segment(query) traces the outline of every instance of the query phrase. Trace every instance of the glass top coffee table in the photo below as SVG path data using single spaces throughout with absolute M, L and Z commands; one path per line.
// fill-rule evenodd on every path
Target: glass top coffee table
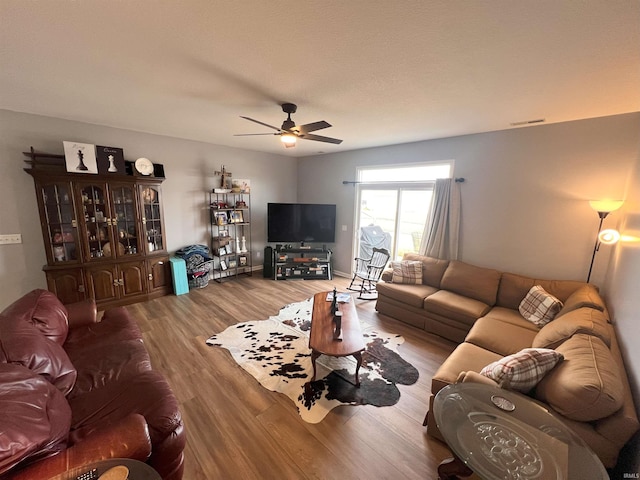
M 442 463 L 438 470 L 441 479 L 446 480 L 469 475 L 473 472 L 484 480 L 503 479 L 543 479 L 547 480 L 566 479 L 610 479 L 599 459 L 578 436 L 559 419 L 545 408 L 528 397 L 519 393 L 484 384 L 470 382 L 450 385 L 439 391 L 434 400 L 433 412 L 437 426 L 456 457 Z
M 145 463 L 137 460 L 126 458 L 114 458 L 112 459 L 102 460 L 79 467 L 74 468 L 52 478 L 52 480 L 97 480 L 101 476 L 111 479 L 127 478 L 127 480 L 161 480 L 161 476 L 151 467 Z M 115 467 L 122 467 L 123 465 L 128 470 L 126 478 L 122 475 L 105 475 L 106 472 Z

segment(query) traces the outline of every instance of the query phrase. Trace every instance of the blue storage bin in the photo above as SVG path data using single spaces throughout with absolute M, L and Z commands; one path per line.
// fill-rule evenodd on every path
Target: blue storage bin
M 188 293 L 189 291 L 186 268 L 186 261 L 182 258 L 173 256 L 170 259 L 174 292 L 177 295 Z

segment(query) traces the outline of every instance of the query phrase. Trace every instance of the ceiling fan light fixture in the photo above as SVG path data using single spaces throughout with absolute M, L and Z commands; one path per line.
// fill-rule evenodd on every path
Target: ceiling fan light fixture
M 283 133 L 280 138 L 282 143 L 288 148 L 294 147 L 296 144 L 297 139 L 296 136 L 290 133 Z

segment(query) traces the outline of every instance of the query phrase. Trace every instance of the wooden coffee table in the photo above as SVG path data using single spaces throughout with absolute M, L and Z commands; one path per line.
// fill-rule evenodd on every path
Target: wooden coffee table
M 311 357 L 313 368 L 313 377 L 311 381 L 315 381 L 316 373 L 316 360 L 322 354 L 336 357 L 340 357 L 353 355 L 357 362 L 355 377 L 355 385 L 360 387 L 359 370 L 362 363 L 362 352 L 366 349 L 353 299 L 346 303 L 339 303 L 339 309 L 342 313 L 341 328 L 342 333 L 341 340 L 334 338 L 335 325 L 331 311 L 332 302 L 326 300 L 328 292 L 321 292 L 314 295 L 314 299 L 309 344 L 312 351 Z

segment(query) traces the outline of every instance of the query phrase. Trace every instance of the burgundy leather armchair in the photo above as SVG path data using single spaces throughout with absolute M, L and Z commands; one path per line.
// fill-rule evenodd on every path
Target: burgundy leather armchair
M 0 476 L 6 475 L 13 480 L 50 478 L 69 469 L 106 458 L 125 457 L 146 461 L 166 480 L 181 480 L 183 472 L 184 430 L 176 398 L 162 375 L 153 370 L 137 324 L 124 307 L 107 310 L 99 322 L 94 301 L 87 301 L 65 306 L 50 291 L 34 290 L 15 302 L 0 313 L 0 431 Z

